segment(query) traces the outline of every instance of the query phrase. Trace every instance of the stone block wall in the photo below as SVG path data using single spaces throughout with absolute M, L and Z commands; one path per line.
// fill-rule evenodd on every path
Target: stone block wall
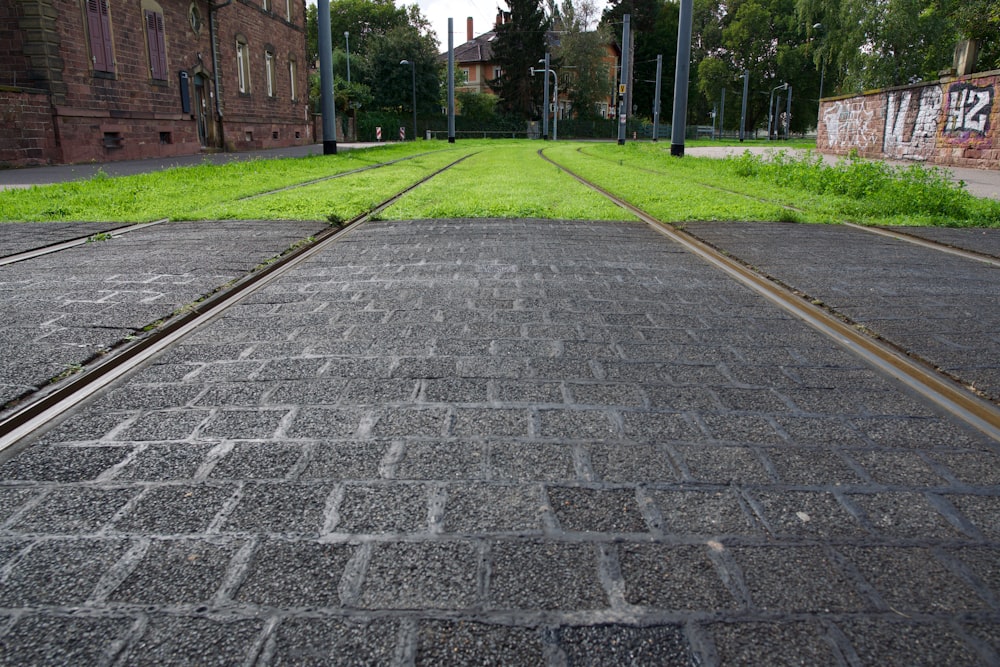
M 0 86 L 0 167 L 16 167 L 46 164 L 50 161 L 50 156 L 58 154 L 52 120 L 52 112 L 48 94 L 44 91 L 36 91 Z
M 936 165 L 1000 169 L 1000 104 L 997 99 L 1000 92 L 1000 72 L 990 72 L 931 83 L 874 91 L 853 97 L 831 98 L 822 101 L 818 125 L 817 148 L 820 152 L 845 155 L 855 150 L 861 156 L 877 159 L 912 160 Z

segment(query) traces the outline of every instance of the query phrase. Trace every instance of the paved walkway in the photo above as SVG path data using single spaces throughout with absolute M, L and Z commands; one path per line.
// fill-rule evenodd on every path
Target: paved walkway
M 217 319 L 0 467 L 0 656 L 15 663 L 138 664 L 695 664 L 996 664 L 1000 658 L 1000 523 L 1000 446 L 951 421 L 824 338 L 640 224 L 519 221 L 371 222 Z

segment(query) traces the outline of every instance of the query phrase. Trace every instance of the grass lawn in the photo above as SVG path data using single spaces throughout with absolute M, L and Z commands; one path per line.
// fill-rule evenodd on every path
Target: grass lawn
M 103 175 L 84 181 L 0 192 L 0 221 L 110 221 L 135 222 L 159 219 L 300 219 L 336 221 L 350 219 L 466 154 L 469 158 L 409 193 L 380 214 L 383 218 L 520 217 L 615 220 L 631 219 L 631 215 L 578 183 L 561 169 L 539 158 L 537 151 L 665 221 L 742 220 L 1000 227 L 1000 202 L 975 198 L 950 181 L 942 170 L 920 167 L 897 168 L 865 160 L 841 160 L 836 166 L 824 165 L 816 155 L 756 157 L 746 153 L 723 159 L 669 156 L 669 143 L 631 142 L 619 147 L 616 143 L 509 140 L 468 140 L 452 144 L 442 141 L 419 141 L 343 152 L 333 155 L 182 167 L 143 175 L 111 178 Z M 795 147 L 796 142 L 758 142 L 777 148 Z M 690 145 L 726 145 L 704 140 Z M 347 173 L 376 165 L 386 165 L 357 173 Z

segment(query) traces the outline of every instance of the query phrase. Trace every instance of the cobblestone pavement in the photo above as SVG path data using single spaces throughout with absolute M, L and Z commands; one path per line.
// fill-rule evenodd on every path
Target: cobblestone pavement
M 34 390 L 54 377 L 191 302 L 253 269 L 256 265 L 288 248 L 291 244 L 325 227 L 319 223 L 238 222 L 172 222 L 136 231 L 110 240 L 91 243 L 0 268 L 0 300 L 5 314 L 0 329 L 0 406 Z M 55 224 L 51 223 L 0 224 L 0 247 L 21 250 L 100 232 L 99 223 Z
M 954 247 L 1000 258 L 1000 229 L 992 228 L 954 228 L 932 227 L 893 227 L 889 226 L 882 228 L 891 231 L 897 231 L 929 240 L 950 245 Z
M 1000 400 L 1000 270 L 987 264 L 843 226 L 803 225 L 776 223 L 693 223 L 685 226 L 689 231 L 827 305 L 935 365 Z M 950 239 L 953 244 L 988 253 L 1000 243 L 1000 230 L 970 229 L 926 233 L 927 238 Z
M 125 227 L 124 223 L 104 222 L 50 222 L 45 224 L 27 223 L 3 223 L 0 227 L 0 258 L 40 248 Z
M 0 468 L 0 660 L 22 664 L 329 664 L 974 665 L 1000 661 L 1000 445 L 951 421 L 824 338 L 638 223 L 568 223 L 523 221 L 372 222 L 269 285 L 49 432 Z

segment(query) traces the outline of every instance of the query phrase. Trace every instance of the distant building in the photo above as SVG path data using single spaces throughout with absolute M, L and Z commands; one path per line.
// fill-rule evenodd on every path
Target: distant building
M 201 0 L 5 0 L 0 8 L 0 166 L 101 161 L 194 154 L 208 150 L 245 150 L 297 145 L 312 142 L 308 97 L 304 0 L 224 0 L 215 4 Z
M 456 86 L 456 93 L 461 92 L 495 94 L 488 81 L 499 78 L 500 68 L 493 60 L 492 44 L 497 35 L 493 30 L 478 36 L 474 36 L 473 20 L 470 16 L 467 20 L 467 42 L 454 47 L 455 69 L 463 73 L 466 81 L 463 85 Z M 609 72 L 608 79 L 610 83 L 607 98 L 597 103 L 596 112 L 604 118 L 614 117 L 615 103 L 614 88 L 619 64 L 620 52 L 616 44 L 606 44 L 607 54 L 604 59 L 607 64 Z M 559 119 L 568 118 L 574 116 L 571 101 L 562 88 L 559 95 Z M 549 31 L 547 38 L 549 44 L 556 47 L 559 43 L 559 32 Z M 442 60 L 447 60 L 447 51 L 439 56 Z M 502 20 L 502 14 L 497 17 L 498 21 Z

